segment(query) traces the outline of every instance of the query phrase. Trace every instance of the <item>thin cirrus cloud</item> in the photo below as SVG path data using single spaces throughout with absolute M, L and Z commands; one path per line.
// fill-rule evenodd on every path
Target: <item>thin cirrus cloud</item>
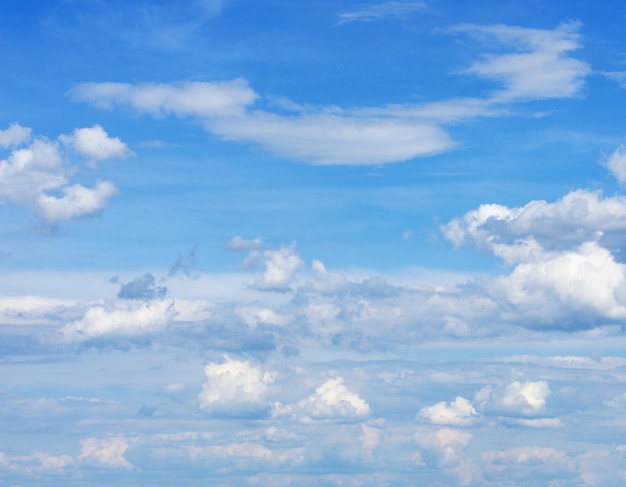
M 341 13 L 339 14 L 340 24 L 352 22 L 371 22 L 390 18 L 392 19 L 405 18 L 415 13 L 426 11 L 428 8 L 425 2 L 418 1 L 387 1 L 376 3 L 359 9 Z
M 245 78 L 219 82 L 144 83 L 133 85 L 125 83 L 84 83 L 76 86 L 67 93 L 73 99 L 105 109 L 121 106 L 129 106 L 137 111 L 160 117 L 170 114 L 198 119 L 208 131 L 226 140 L 253 142 L 280 156 L 319 165 L 376 165 L 399 162 L 440 153 L 453 149 L 455 142 L 444 127 L 445 123 L 485 116 L 496 116 L 512 103 L 536 99 L 572 97 L 579 93 L 590 70 L 587 64 L 569 56 L 570 51 L 580 48 L 578 24 L 569 22 L 551 31 L 501 25 L 485 26 L 466 24 L 454 27 L 449 31 L 467 34 L 511 50 L 508 54 L 494 54 L 472 64 L 464 73 L 500 83 L 504 87 L 483 98 L 455 99 L 422 105 L 397 105 L 382 107 L 364 107 L 347 110 L 335 107 L 305 108 L 291 103 L 294 114 L 287 115 L 256 108 L 254 103 L 263 98 L 250 88 Z
M 499 55 L 487 55 L 482 60 L 474 62 L 465 72 L 499 82 L 504 85 L 504 89 L 494 92 L 492 96 L 493 102 L 504 102 L 535 99 L 572 97 L 579 93 L 584 83 L 584 79 L 591 71 L 587 63 L 570 57 L 569 52 L 580 48 L 579 22 L 564 23 L 553 30 L 547 30 L 497 25 L 486 26 L 471 24 L 464 24 L 453 27 L 452 31 L 468 34 L 489 43 L 495 42 L 499 45 L 512 48 L 516 52 Z

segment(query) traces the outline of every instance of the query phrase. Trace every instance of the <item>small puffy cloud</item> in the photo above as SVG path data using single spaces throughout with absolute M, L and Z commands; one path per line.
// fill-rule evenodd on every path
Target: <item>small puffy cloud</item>
M 125 284 L 122 285 L 117 296 L 121 299 L 137 299 L 150 300 L 164 297 L 168 291 L 167 287 L 156 285 L 156 281 L 153 275 L 149 273 L 147 273 Z
M 97 467 L 106 468 L 120 468 L 129 469 L 133 466 L 124 458 L 124 454 L 129 446 L 126 439 L 119 437 L 104 438 L 100 439 L 92 437 L 81 440 L 81 446 L 80 461 L 86 464 Z
M 537 326 L 546 325 L 578 329 L 593 326 L 598 322 L 623 319 L 626 315 L 626 266 L 618 261 L 608 248 L 622 245 L 626 232 L 626 198 L 618 196 L 603 199 L 599 192 L 576 190 L 553 203 L 533 201 L 521 207 L 511 208 L 502 205 L 486 204 L 443 226 L 441 231 L 455 246 L 472 245 L 489 251 L 514 267 L 510 274 L 495 279 L 484 289 L 495 301 L 501 303 L 503 311 L 508 307 L 515 311 L 503 317 Z
M 212 412 L 223 414 L 232 414 L 236 415 L 250 413 L 255 413 L 267 408 L 269 404 L 266 400 L 267 387 L 275 381 L 275 374 L 254 366 L 247 361 L 238 361 L 225 357 L 224 363 L 210 363 L 204 367 L 205 378 L 199 396 L 200 408 Z
M 59 138 L 62 142 L 72 147 L 81 154 L 92 160 L 98 161 L 113 158 L 118 158 L 122 159 L 132 155 L 132 151 L 128 148 L 126 144 L 116 137 L 109 137 L 106 131 L 99 125 L 95 125 L 90 128 L 81 128 L 75 129 L 72 135 L 61 135 Z
M 356 22 L 371 22 L 389 18 L 394 19 L 402 19 L 407 17 L 414 13 L 425 11 L 428 8 L 425 2 L 408 0 L 402 1 L 391 0 L 372 4 L 364 8 L 339 14 L 340 23 Z
M 78 342 L 100 339 L 131 338 L 152 334 L 164 329 L 167 324 L 175 318 L 177 312 L 173 301 L 169 299 L 147 301 L 133 301 L 117 303 L 111 310 L 101 306 L 95 306 L 89 309 L 81 319 L 68 324 L 62 328 L 61 332 L 67 340 Z
M 538 29 L 500 25 L 482 25 L 466 24 L 457 26 L 452 30 L 466 33 L 490 42 L 514 48 L 517 52 L 505 54 L 488 56 L 474 63 L 466 72 L 504 83 L 504 89 L 493 94 L 493 101 L 502 102 L 520 100 L 571 97 L 577 95 L 583 87 L 585 77 L 592 71 L 588 64 L 569 56 L 569 52 L 580 48 L 579 23 L 571 22 L 559 26 L 553 30 Z
M 547 381 L 531 381 L 523 382 L 515 381 L 507 385 L 501 398 L 501 403 L 506 409 L 516 410 L 525 415 L 532 415 L 541 412 L 545 409 L 546 399 L 550 392 Z
M 29 140 L 32 132 L 30 128 L 21 126 L 19 123 L 12 123 L 7 130 L 0 130 L 0 148 L 7 148 L 20 145 L 25 142 Z
M 175 84 L 147 83 L 135 85 L 124 83 L 87 83 L 78 85 L 68 92 L 74 100 L 91 103 L 101 108 L 111 108 L 116 105 L 128 105 L 136 110 L 158 116 L 173 114 L 182 117 L 190 116 L 209 117 L 230 117 L 242 114 L 247 106 L 253 104 L 257 97 L 256 93 L 250 89 L 246 80 L 242 79 L 236 79 L 231 81 L 221 82 L 183 82 Z
M 364 418 L 370 415 L 371 411 L 368 403 L 345 386 L 343 378 L 335 377 L 328 380 L 317 388 L 313 394 L 294 405 L 283 406 L 280 402 L 273 404 L 275 415 L 297 415 L 304 423 L 316 420 L 356 420 Z
M 595 243 L 587 243 L 572 251 L 553 253 L 539 253 L 534 260 L 518 264 L 510 275 L 498 278 L 495 283 L 495 292 L 502 292 L 508 301 L 519 309 L 527 310 L 530 314 L 543 312 L 543 318 L 539 313 L 535 317 L 538 322 L 556 322 L 564 315 L 569 315 L 572 323 L 564 326 L 578 326 L 576 312 L 579 319 L 586 319 L 592 324 L 599 318 L 616 320 L 626 318 L 626 265 L 619 263 L 608 250 Z
M 621 186 L 626 185 L 626 148 L 621 144 L 608 158 L 606 161 L 606 166 Z
M 366 424 L 362 424 L 361 427 L 362 431 L 362 435 L 357 438 L 361 441 L 363 448 L 368 450 L 372 450 L 377 447 L 380 443 L 381 435 L 381 430 L 382 429 L 370 426 Z
M 258 256 L 262 262 L 264 267 L 264 271 L 262 277 L 255 281 L 253 285 L 254 288 L 261 291 L 268 291 L 285 292 L 290 290 L 290 286 L 297 270 L 304 264 L 295 250 L 295 244 L 275 250 L 265 250 L 258 254 Z
M 25 147 L 18 147 L 29 139 L 30 129 L 15 125 L 3 132 L 8 145 L 17 145 L 5 160 L 0 160 L 0 199 L 7 199 L 17 204 L 25 206 L 33 211 L 47 224 L 53 225 L 57 222 L 77 217 L 91 216 L 96 214 L 106 207 L 110 198 L 118 192 L 111 182 L 99 181 L 92 187 L 87 187 L 81 184 L 70 185 L 69 177 L 76 171 L 71 166 L 71 161 L 62 151 L 58 142 L 38 137 Z M 118 156 L 121 154 L 109 152 L 109 157 Z M 91 129 L 78 129 L 75 133 L 82 134 L 81 130 L 93 130 Z
M 485 413 L 495 414 L 503 417 L 520 418 L 532 418 L 544 414 L 547 398 L 550 394 L 550 389 L 547 381 L 528 381 L 524 382 L 514 381 L 505 386 L 501 386 L 494 389 L 490 387 L 486 387 L 477 393 L 476 401 L 482 403 L 481 409 L 484 408 Z M 556 426 L 555 422 L 547 422 L 545 426 Z M 539 423 L 533 426 L 539 426 Z
M 248 113 L 245 117 L 209 120 L 206 124 L 207 129 L 229 140 L 233 139 L 254 141 L 277 155 L 318 165 L 375 165 L 399 162 L 440 153 L 452 148 L 454 143 L 445 129 L 435 123 L 396 117 L 372 117 L 348 114 L 320 113 L 303 113 L 293 117 L 287 117 L 267 112 L 256 111 Z
M 37 204 L 43 217 L 47 222 L 52 223 L 62 220 L 66 220 L 77 217 L 91 216 L 99 212 L 106 207 L 109 198 L 117 194 L 117 190 L 112 183 L 99 181 L 93 188 L 88 188 L 78 184 L 69 187 L 63 188 L 63 196 L 59 197 L 45 194 L 40 194 L 37 199 Z
M 466 399 L 462 397 L 456 397 L 454 401 L 447 403 L 443 401 L 432 406 L 421 409 L 418 416 L 434 424 L 454 426 L 466 426 L 475 423 L 478 417 L 478 413 L 471 403 Z
M 454 219 L 441 227 L 444 236 L 456 246 L 463 246 L 473 244 L 480 248 L 488 250 L 511 264 L 531 257 L 539 250 L 557 250 L 565 248 L 572 248 L 589 241 L 594 241 L 612 234 L 620 236 L 626 233 L 626 198 L 622 196 L 603 198 L 600 193 L 583 190 L 575 190 L 553 203 L 542 201 L 533 201 L 521 207 L 513 208 L 495 204 L 483 204 L 478 209 L 467 212 L 463 217 Z
M 65 319 L 68 312 L 72 313 L 78 309 L 78 302 L 70 300 L 57 299 L 26 295 L 24 296 L 12 296 L 0 297 L 0 323 L 5 324 L 22 325 L 57 324 Z

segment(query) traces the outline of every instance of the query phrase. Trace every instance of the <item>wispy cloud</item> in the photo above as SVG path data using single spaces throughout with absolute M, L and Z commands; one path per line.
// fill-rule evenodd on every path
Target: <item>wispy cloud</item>
M 388 1 L 371 4 L 355 10 L 339 14 L 340 24 L 357 21 L 362 22 L 371 22 L 387 18 L 398 19 L 404 19 L 416 13 L 426 11 L 428 8 L 426 2 L 416 1 Z
M 243 79 L 221 82 L 146 83 L 133 85 L 124 83 L 89 83 L 78 85 L 68 92 L 70 97 L 106 109 L 124 105 L 159 118 L 168 114 L 199 119 L 208 131 L 227 140 L 248 141 L 256 143 L 278 155 L 319 165 L 376 165 L 401 162 L 418 157 L 430 156 L 451 150 L 456 146 L 445 125 L 486 117 L 508 115 L 512 104 L 534 99 L 571 97 L 578 94 L 590 69 L 587 64 L 568 56 L 569 52 L 579 47 L 578 24 L 564 24 L 553 30 L 544 30 L 505 26 L 459 25 L 450 30 L 495 42 L 498 49 L 513 49 L 513 53 L 490 55 L 470 66 L 465 73 L 500 82 L 505 86 L 485 97 L 458 98 L 421 104 L 404 104 L 344 109 L 337 107 L 311 107 L 292 104 L 293 114 L 286 115 L 257 107 L 263 99 Z M 393 9 L 403 4 L 392 3 Z

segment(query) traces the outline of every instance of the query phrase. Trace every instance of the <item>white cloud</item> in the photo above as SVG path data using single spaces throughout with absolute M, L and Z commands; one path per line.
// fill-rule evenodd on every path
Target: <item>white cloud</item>
M 25 142 L 29 140 L 32 132 L 30 128 L 24 127 L 17 123 L 12 123 L 7 130 L 0 130 L 0 148 L 7 148 L 20 145 Z
M 0 297 L 0 324 L 26 325 L 57 324 L 63 320 L 67 312 L 74 312 L 78 306 L 78 302 L 72 300 L 62 299 L 57 299 L 35 296 L 27 296 Z
M 486 78 L 502 82 L 506 88 L 493 94 L 493 101 L 503 102 L 534 99 L 571 97 L 577 95 L 583 86 L 585 77 L 592 71 L 586 63 L 568 56 L 568 52 L 580 48 L 579 24 L 574 22 L 561 25 L 553 30 L 547 30 L 501 25 L 488 26 L 468 24 L 456 26 L 453 30 L 484 38 L 488 42 L 496 41 L 502 45 L 512 47 L 518 51 L 514 53 L 488 56 L 484 60 L 473 63 L 467 72 Z
M 485 284 L 487 293 L 497 301 L 513 307 L 507 318 L 539 325 L 549 324 L 565 328 L 589 327 L 601 320 L 619 320 L 626 316 L 626 267 L 615 258 L 607 246 L 618 246 L 626 234 L 626 198 L 618 196 L 603 199 L 599 192 L 576 190 L 553 203 L 533 201 L 521 207 L 511 208 L 502 205 L 486 204 L 442 226 L 443 235 L 457 246 L 472 245 L 489 251 L 514 267 L 511 273 Z
M 298 269 L 302 266 L 303 262 L 295 251 L 295 243 L 289 247 L 285 247 L 275 250 L 265 250 L 258 254 L 263 263 L 265 269 L 262 277 L 255 281 L 253 287 L 258 290 L 263 291 L 271 291 L 284 292 L 290 290 L 290 285 Z
M 519 417 L 533 417 L 543 413 L 545 409 L 547 397 L 551 394 L 547 381 L 528 381 L 524 382 L 514 381 L 504 386 L 493 390 L 488 387 L 482 390 L 476 395 L 484 401 L 485 412 L 493 412 L 502 416 Z
M 339 14 L 340 23 L 345 23 L 357 21 L 366 22 L 370 22 L 387 18 L 404 18 L 414 13 L 427 10 L 427 6 L 424 2 L 418 1 L 396 1 L 392 0 L 373 4 L 361 9 L 356 10 Z
M 454 426 L 464 426 L 474 424 L 478 417 L 478 413 L 469 400 L 462 397 L 456 397 L 454 401 L 447 403 L 443 401 L 432 406 L 421 409 L 418 416 L 423 418 L 434 424 Z
M 86 464 L 99 467 L 112 468 L 119 468 L 129 469 L 133 466 L 124 458 L 124 454 L 129 446 L 126 439 L 119 437 L 114 437 L 98 439 L 93 437 L 81 440 L 81 451 L 79 459 Z
M 616 179 L 621 186 L 626 185 L 626 148 L 621 144 L 608 158 L 606 162 L 606 166 Z
M 43 218 L 50 223 L 73 218 L 93 215 L 105 208 L 110 198 L 117 194 L 117 190 L 112 183 L 104 181 L 98 181 L 93 188 L 88 188 L 78 184 L 63 188 L 63 197 L 58 197 L 45 194 L 40 194 L 37 199 L 37 205 Z
M 572 251 L 553 253 L 539 253 L 533 260 L 518 264 L 510 275 L 496 279 L 493 292 L 502 292 L 510 303 L 536 317 L 539 322 L 556 323 L 561 316 L 568 315 L 573 322 L 576 327 L 582 323 L 575 323 L 576 319 L 588 320 L 588 324 L 593 324 L 596 318 L 616 320 L 626 318 L 626 265 L 617 262 L 609 251 L 594 243 L 587 243 Z M 545 313 L 542 318 L 539 313 Z
M 603 198 L 600 192 L 592 192 L 585 190 L 574 190 L 553 203 L 542 201 L 532 201 L 521 207 L 510 208 L 502 205 L 492 204 L 483 204 L 478 209 L 469 211 L 462 217 L 454 219 L 441 228 L 445 237 L 457 246 L 474 243 L 481 248 L 486 248 L 509 263 L 519 262 L 538 248 L 535 242 L 542 248 L 553 249 L 576 246 L 587 241 L 594 241 L 613 234 L 620 235 L 626 232 L 626 197 L 618 196 Z
M 90 103 L 102 108 L 110 109 L 116 105 L 129 105 L 136 110 L 158 116 L 174 114 L 180 117 L 194 116 L 201 117 L 228 117 L 242 114 L 246 107 L 254 102 L 257 96 L 244 79 L 236 79 L 231 81 L 219 82 L 183 82 L 175 84 L 148 83 L 135 85 L 124 83 L 87 83 L 76 86 L 69 93 L 73 99 Z
M 313 394 L 294 405 L 284 406 L 278 402 L 273 404 L 275 416 L 290 415 L 297 415 L 304 423 L 316 420 L 330 420 L 337 419 L 352 420 L 364 418 L 370 415 L 371 411 L 368 403 L 345 386 L 343 378 L 335 377 L 328 380 L 318 387 Z
M 230 414 L 240 414 L 244 412 L 253 412 L 268 407 L 269 403 L 265 400 L 268 386 L 273 383 L 276 377 L 274 373 L 263 370 L 259 367 L 252 366 L 248 361 L 237 361 L 226 357 L 223 363 L 210 363 L 204 367 L 205 378 L 202 387 L 202 391 L 199 395 L 200 408 L 209 411 Z
M 112 183 L 100 180 L 91 188 L 79 184 L 69 185 L 69 175 L 76 171 L 70 167 L 70 161 L 61 154 L 59 143 L 38 137 L 26 147 L 14 148 L 7 159 L 0 161 L 0 198 L 5 198 L 31 209 L 47 223 L 52 224 L 62 220 L 93 215 L 105 208 L 109 199 L 118 192 Z M 23 136 L 11 136 L 14 142 L 19 141 L 23 142 L 28 138 Z M 119 151 L 115 153 L 109 151 L 108 157 L 119 156 Z M 31 129 L 19 128 L 23 135 Z M 78 131 L 92 129 L 76 129 Z M 101 149 L 100 154 L 105 154 Z
M 109 137 L 105 130 L 99 125 L 95 125 L 90 128 L 83 128 L 75 129 L 72 135 L 68 136 L 62 134 L 59 138 L 62 142 L 73 147 L 77 151 L 81 154 L 93 160 L 99 161 L 111 158 L 118 158 L 122 159 L 132 155 L 132 151 L 128 148 L 126 144 L 116 137 Z
M 314 259 L 311 264 L 314 274 L 313 278 L 307 281 L 302 288 L 302 291 L 333 295 L 342 292 L 349 288 L 350 284 L 346 277 L 342 274 L 328 272 L 321 261 Z
M 116 303 L 112 309 L 108 309 L 102 306 L 91 307 L 80 320 L 67 324 L 61 331 L 67 340 L 79 342 L 89 340 L 98 339 L 134 337 L 150 334 L 163 330 L 166 325 L 175 318 L 177 312 L 174 305 L 174 300 L 164 299 L 146 302 L 134 301 Z

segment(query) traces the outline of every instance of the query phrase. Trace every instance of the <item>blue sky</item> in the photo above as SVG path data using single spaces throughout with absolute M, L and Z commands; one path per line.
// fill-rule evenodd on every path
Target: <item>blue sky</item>
M 0 482 L 7 485 L 242 485 L 614 486 L 626 482 L 625 410 L 626 226 L 626 124 L 623 113 L 626 79 L 623 7 L 617 2 L 593 2 L 301 1 L 188 0 L 184 2 L 84 0 L 8 1 L 0 12 L 0 213 Z

